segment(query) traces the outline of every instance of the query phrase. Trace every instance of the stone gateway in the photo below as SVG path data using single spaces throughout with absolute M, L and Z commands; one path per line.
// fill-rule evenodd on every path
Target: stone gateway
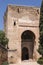
M 8 48 L 8 60 L 9 64 L 13 64 L 22 63 L 24 62 L 29 63 L 30 61 L 35 62 L 37 61 L 40 56 L 37 50 L 38 49 L 39 41 L 39 24 L 40 12 L 40 8 L 34 7 L 22 6 L 8 5 L 8 6 L 5 13 L 4 18 L 4 30 L 8 39 L 9 39 Z

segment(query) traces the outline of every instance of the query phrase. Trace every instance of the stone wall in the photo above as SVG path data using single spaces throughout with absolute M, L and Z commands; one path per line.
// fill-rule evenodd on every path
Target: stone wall
M 21 36 L 23 32 L 27 30 L 32 31 L 35 35 L 35 41 L 34 46 L 33 59 L 32 58 L 33 62 L 35 60 L 36 62 L 39 57 L 39 53 L 37 51 L 39 43 L 38 40 L 39 42 L 39 22 L 40 12 L 40 8 L 34 7 L 18 6 L 10 5 L 8 5 L 8 6 L 5 13 L 4 18 L 4 30 L 6 34 L 6 36 L 7 36 L 9 40 L 8 47 L 9 47 L 8 54 L 8 59 L 9 63 L 18 63 L 22 62 L 21 57 L 22 52 L 21 49 L 21 43 L 22 45 L 21 40 Z M 10 50 L 10 51 L 9 52 L 9 50 Z M 15 52 L 15 50 L 16 50 L 16 51 Z
M 7 55 L 8 55 L 7 50 L 6 48 L 5 50 L 5 47 L 1 45 L 0 46 L 0 65 L 4 62 L 8 60 Z

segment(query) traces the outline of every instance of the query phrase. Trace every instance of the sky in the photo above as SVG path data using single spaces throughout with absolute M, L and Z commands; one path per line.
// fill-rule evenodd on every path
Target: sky
M 3 30 L 4 28 L 4 19 L 3 21 L 4 12 L 5 12 L 8 5 L 9 4 L 20 5 L 24 6 L 23 5 L 27 6 L 31 6 L 40 7 L 41 5 L 42 0 L 0 0 L 0 30 Z

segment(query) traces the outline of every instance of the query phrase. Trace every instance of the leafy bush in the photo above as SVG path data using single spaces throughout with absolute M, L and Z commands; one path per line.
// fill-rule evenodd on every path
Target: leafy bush
M 39 58 L 37 62 L 40 64 L 43 64 L 43 58 L 41 58 L 43 57 Z
M 39 64 L 43 65 L 43 0 L 42 1 L 42 3 L 40 11 L 40 20 L 39 29 L 40 33 L 39 42 L 39 47 L 38 51 L 42 57 L 39 58 L 38 61 Z
M 4 31 L 0 31 L 0 44 L 3 44 L 1 45 L 6 46 L 7 43 L 8 45 L 8 39 L 5 35 Z
M 6 61 L 1 64 L 3 65 L 9 65 L 7 61 Z

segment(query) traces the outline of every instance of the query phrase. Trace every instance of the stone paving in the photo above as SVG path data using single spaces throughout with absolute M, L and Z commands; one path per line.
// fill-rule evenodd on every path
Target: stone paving
M 13 64 L 8 64 L 11 65 L 40 65 L 36 62 L 21 62 L 23 63 Z

